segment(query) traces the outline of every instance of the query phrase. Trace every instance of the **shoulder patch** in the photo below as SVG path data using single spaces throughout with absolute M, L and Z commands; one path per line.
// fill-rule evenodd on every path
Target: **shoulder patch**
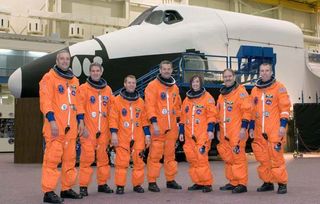
M 185 112 L 188 113 L 189 109 L 189 106 L 186 106 L 185 108 Z
M 109 101 L 109 97 L 107 96 L 103 96 L 103 101 L 108 102 Z
M 64 89 L 63 85 L 60 84 L 59 83 L 58 88 L 59 93 L 63 94 L 64 93 Z
M 279 87 L 279 93 L 286 93 L 287 92 L 285 87 L 281 87 L 280 89 Z
M 240 98 L 242 98 L 246 97 L 246 94 L 242 92 L 241 94 L 240 92 Z
M 93 105 L 95 102 L 95 97 L 94 96 L 90 96 L 90 101 Z
M 165 100 L 167 96 L 165 92 L 161 92 L 160 97 L 162 100 Z
M 214 99 L 213 98 L 209 98 L 208 103 L 213 104 L 214 104 Z
M 124 107 L 121 112 L 122 112 L 122 116 L 126 117 L 125 116 L 127 115 L 127 111 Z

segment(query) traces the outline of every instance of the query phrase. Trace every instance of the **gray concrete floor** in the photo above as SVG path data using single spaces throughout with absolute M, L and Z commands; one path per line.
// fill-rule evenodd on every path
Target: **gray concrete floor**
M 222 161 L 212 161 L 210 162 L 215 181 L 213 188 L 213 192 L 209 193 L 195 192 L 189 192 L 185 189 L 192 184 L 188 174 L 188 164 L 184 162 L 179 163 L 179 172 L 176 179 L 183 187 L 183 190 L 171 190 L 165 188 L 165 181 L 162 170 L 161 177 L 158 182 L 161 192 L 157 193 L 147 192 L 143 194 L 133 193 L 130 181 L 130 171 L 129 169 L 128 180 L 124 195 L 109 194 L 97 193 L 95 177 L 93 178 L 93 182 L 89 188 L 89 196 L 81 200 L 65 200 L 65 203 L 105 203 L 110 204 L 115 203 L 119 204 L 123 203 L 127 204 L 142 203 L 196 203 L 243 204 L 269 203 L 283 204 L 287 203 L 294 204 L 306 203 L 307 204 L 320 203 L 320 155 L 305 155 L 305 158 L 293 159 L 292 154 L 285 154 L 289 176 L 288 193 L 284 195 L 278 195 L 274 192 L 258 193 L 255 189 L 263 183 L 258 179 L 256 170 L 257 164 L 252 156 L 249 155 L 249 176 L 248 193 L 238 195 L 234 195 L 229 192 L 220 192 L 218 187 L 224 185 L 227 181 L 224 176 L 224 169 Z M 41 176 L 41 164 L 13 164 L 13 153 L 0 153 L 0 204 L 7 204 L 26 203 L 30 204 L 37 203 L 42 203 L 43 196 L 40 188 Z M 111 187 L 115 189 L 113 178 L 108 182 Z M 78 185 L 73 190 L 79 191 Z M 147 188 L 147 181 L 143 187 Z M 114 170 L 112 167 L 112 174 L 113 176 Z M 59 189 L 55 192 L 59 193 Z

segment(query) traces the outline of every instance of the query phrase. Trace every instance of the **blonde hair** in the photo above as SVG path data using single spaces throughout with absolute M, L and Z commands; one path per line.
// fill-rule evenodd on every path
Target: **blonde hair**
M 136 77 L 133 75 L 127 75 L 124 79 L 124 83 L 126 83 L 128 78 L 130 78 L 136 80 Z

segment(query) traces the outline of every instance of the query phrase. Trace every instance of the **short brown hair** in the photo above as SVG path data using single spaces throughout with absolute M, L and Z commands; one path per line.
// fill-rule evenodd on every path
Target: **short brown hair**
M 102 72 L 104 70 L 101 64 L 97 62 L 92 62 L 94 63 L 91 63 L 89 67 L 89 71 L 91 71 L 92 67 L 97 66 L 95 67 L 99 67 Z
M 192 83 L 197 77 L 199 79 L 200 83 L 200 87 L 203 87 L 203 79 L 200 75 L 196 74 L 197 75 L 193 75 L 190 80 L 190 86 L 192 89 Z
M 164 60 L 160 62 L 159 68 L 161 69 L 163 64 L 167 64 L 171 65 L 172 68 L 172 62 L 171 62 L 168 60 Z
M 126 83 L 128 78 L 130 78 L 136 80 L 136 77 L 133 75 L 127 75 L 124 79 L 124 83 Z
M 230 69 L 225 69 L 223 72 L 223 76 L 225 73 L 226 72 L 228 71 L 231 72 L 234 77 L 236 75 L 234 70 Z

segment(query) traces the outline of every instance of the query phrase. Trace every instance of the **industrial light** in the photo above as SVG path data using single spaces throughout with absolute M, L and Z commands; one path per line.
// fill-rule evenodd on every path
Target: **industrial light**
M 13 50 L 9 49 L 0 49 L 0 54 L 8 54 L 13 52 Z
M 30 51 L 28 51 L 28 55 L 29 54 L 32 56 L 37 57 L 41 57 L 49 53 L 44 52 Z

